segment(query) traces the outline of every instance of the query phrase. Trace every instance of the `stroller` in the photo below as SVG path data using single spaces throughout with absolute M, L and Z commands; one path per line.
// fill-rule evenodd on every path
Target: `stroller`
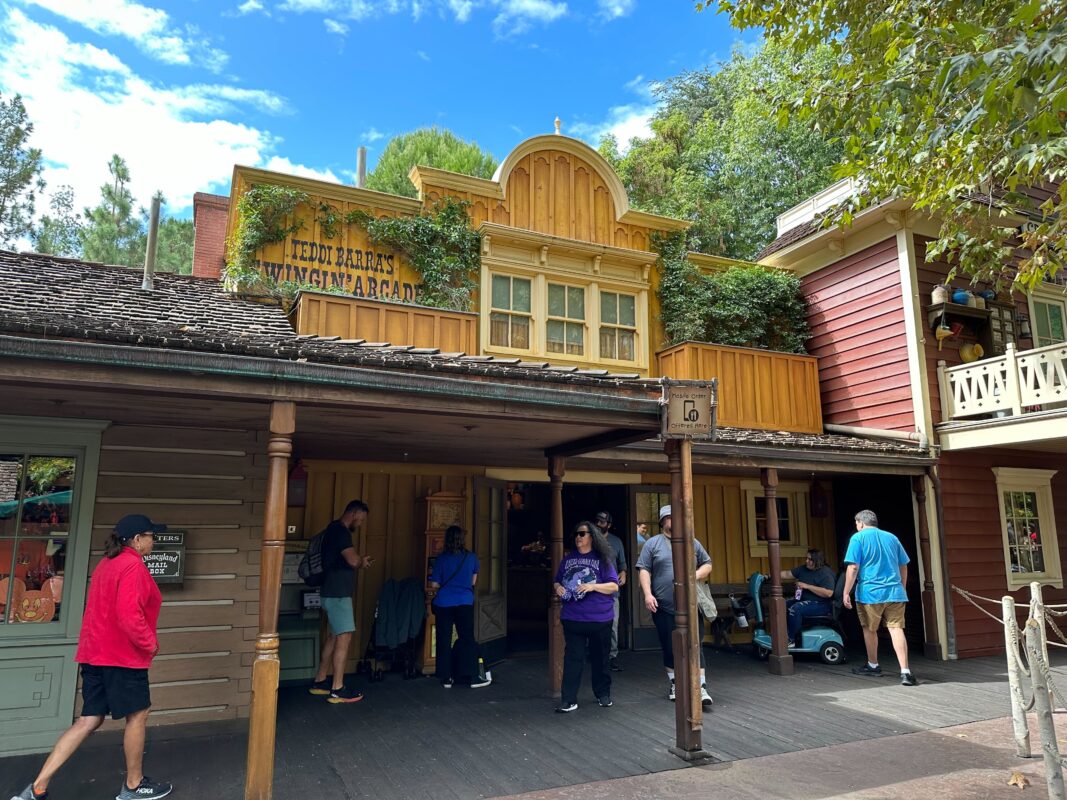
M 416 578 L 408 578 L 400 581 L 388 579 L 380 590 L 371 633 L 361 666 L 361 671 L 367 671 L 371 683 L 384 680 L 384 665 L 392 671 L 402 670 L 406 680 L 419 676 L 415 655 L 417 641 L 421 635 L 426 612 L 423 584 Z
M 818 654 L 824 663 L 831 665 L 843 664 L 847 660 L 844 645 L 844 633 L 839 620 L 843 604 L 845 573 L 843 570 L 837 577 L 832 598 L 832 614 L 828 616 L 813 616 L 805 618 L 803 627 L 793 647 L 789 648 L 789 654 Z M 755 572 L 749 579 L 749 594 L 741 600 L 742 607 L 747 604 L 750 615 L 754 621 L 752 644 L 754 656 L 761 660 L 767 659 L 771 653 L 772 645 L 770 632 L 766 628 L 763 604 L 763 587 L 768 577 Z

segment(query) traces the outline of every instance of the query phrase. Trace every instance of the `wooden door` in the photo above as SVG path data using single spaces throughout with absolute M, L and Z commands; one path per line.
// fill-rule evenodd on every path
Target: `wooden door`
M 633 650 L 650 650 L 659 648 L 659 640 L 650 614 L 644 604 L 644 596 L 641 590 L 637 565 L 644 542 L 640 541 L 637 531 L 641 524 L 647 525 L 647 538 L 659 534 L 658 513 L 661 506 L 671 504 L 669 484 L 656 486 L 636 486 L 630 488 L 630 522 L 628 534 L 631 554 L 629 579 L 630 591 L 631 613 L 630 617 L 633 622 Z M 616 533 L 621 537 L 624 532 L 616 528 Z
M 474 505 L 473 548 L 479 559 L 480 566 L 475 595 L 475 634 L 487 663 L 502 658 L 506 650 L 507 620 L 506 552 L 507 546 L 507 510 L 506 485 L 503 481 L 478 480 L 474 483 Z

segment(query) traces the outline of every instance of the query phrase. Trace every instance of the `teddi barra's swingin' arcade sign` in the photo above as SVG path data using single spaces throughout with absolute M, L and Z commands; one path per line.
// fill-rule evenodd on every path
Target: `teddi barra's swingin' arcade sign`
M 663 438 L 715 438 L 716 381 L 707 382 L 697 381 L 673 381 L 664 378 L 664 406 L 662 432 Z

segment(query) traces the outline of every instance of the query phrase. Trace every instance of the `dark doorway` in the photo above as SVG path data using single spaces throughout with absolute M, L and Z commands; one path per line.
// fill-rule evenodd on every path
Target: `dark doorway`
M 548 611 L 552 584 L 550 544 L 550 487 L 548 483 L 516 483 L 508 483 L 508 504 L 507 647 L 509 655 L 539 654 L 548 650 Z M 611 514 L 615 523 L 613 532 L 627 529 L 627 492 L 625 486 L 584 484 L 563 484 L 564 548 L 566 552 L 571 544 L 569 533 L 579 521 L 592 519 L 601 510 Z M 626 613 L 624 604 L 620 624 L 620 647 L 628 646 L 628 640 L 624 635 Z
M 849 540 L 855 532 L 854 516 L 858 511 L 866 509 L 873 510 L 878 517 L 880 528 L 896 535 L 910 559 L 906 589 L 909 600 L 905 615 L 905 633 L 911 649 L 922 649 L 924 640 L 924 624 L 922 611 L 919 560 L 917 550 L 917 535 L 915 530 L 910 478 L 906 476 L 877 476 L 860 478 L 839 478 L 833 481 L 833 490 L 838 562 L 842 564 Z M 862 633 L 855 613 L 846 613 L 842 619 L 850 644 L 862 643 Z M 882 637 L 888 638 L 883 629 Z

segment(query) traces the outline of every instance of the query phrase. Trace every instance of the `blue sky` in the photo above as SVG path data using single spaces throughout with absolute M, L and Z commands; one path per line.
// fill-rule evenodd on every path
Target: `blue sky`
M 558 114 L 565 132 L 596 144 L 603 133 L 613 131 L 622 141 L 645 134 L 654 103 L 649 84 L 726 58 L 734 44 L 756 38 L 731 29 L 725 16 L 697 11 L 689 0 L 186 0 L 177 3 L 125 0 L 0 0 L 0 94 L 20 93 L 35 125 L 34 144 L 44 150 L 48 186 L 73 185 L 79 207 L 95 204 L 111 153 L 118 152 L 130 165 L 134 195 L 144 205 L 156 189 L 163 189 L 171 215 L 188 216 L 196 190 L 227 194 L 233 165 L 239 163 L 351 183 L 359 144 L 369 147 L 370 167 L 390 136 L 434 123 L 477 142 L 500 160 L 525 137 L 550 132 Z

